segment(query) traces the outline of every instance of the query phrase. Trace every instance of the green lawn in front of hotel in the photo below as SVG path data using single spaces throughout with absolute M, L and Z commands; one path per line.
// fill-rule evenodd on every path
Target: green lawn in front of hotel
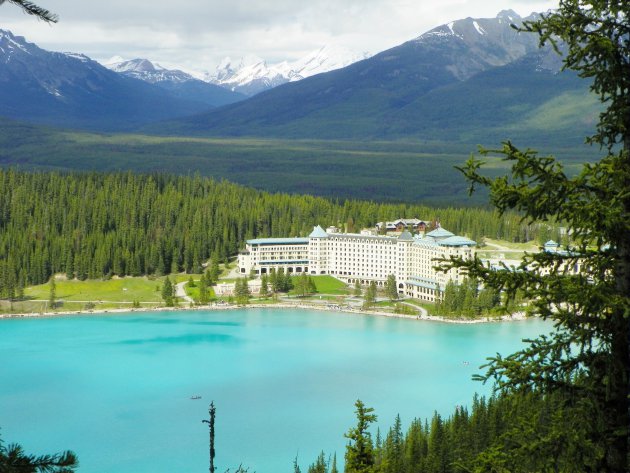
M 351 292 L 348 286 L 343 282 L 331 276 L 327 275 L 320 275 L 318 276 L 310 276 L 314 283 L 319 294 L 340 295 L 345 295 Z

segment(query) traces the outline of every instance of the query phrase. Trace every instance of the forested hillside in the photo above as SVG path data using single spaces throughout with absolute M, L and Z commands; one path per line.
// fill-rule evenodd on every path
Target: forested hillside
M 487 192 L 477 192 L 469 197 L 467 183 L 453 167 L 462 165 L 477 146 L 444 141 L 428 142 L 294 140 L 164 137 L 141 135 L 102 134 L 65 130 L 27 124 L 0 117 L 0 166 L 7 168 L 17 166 L 22 170 L 119 172 L 193 174 L 222 179 L 266 191 L 307 194 L 345 199 L 367 199 L 386 202 L 423 202 L 433 206 L 456 205 L 460 206 L 483 205 L 487 203 Z M 582 164 L 593 159 L 589 149 L 579 146 L 567 148 L 552 146 L 540 148 L 559 157 L 568 175 L 578 174 Z M 500 176 L 509 169 L 501 159 L 488 158 L 492 165 L 486 170 L 489 176 Z M 501 138 L 480 143 L 491 148 L 500 145 Z
M 350 231 L 373 225 L 378 221 L 413 216 L 428 220 L 439 220 L 442 226 L 477 239 L 485 235 L 517 241 L 538 237 L 541 231 L 546 235 L 548 229 L 523 225 L 515 213 L 499 218 L 495 212 L 480 209 L 432 208 L 420 205 L 399 205 L 350 200 L 341 202 L 322 198 L 261 192 L 224 181 L 217 181 L 199 176 L 187 177 L 162 174 L 142 175 L 127 173 L 77 173 L 73 174 L 29 173 L 13 170 L 0 170 L 0 297 L 12 297 L 16 288 L 47 281 L 53 273 L 61 272 L 72 278 L 80 279 L 130 275 L 157 274 L 196 270 L 211 257 L 223 260 L 237 252 L 247 238 L 270 236 L 288 236 L 307 235 L 314 225 L 340 225 Z

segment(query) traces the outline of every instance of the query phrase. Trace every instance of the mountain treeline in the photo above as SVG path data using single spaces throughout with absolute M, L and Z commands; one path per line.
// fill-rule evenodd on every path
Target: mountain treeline
M 80 279 L 152 274 L 164 275 L 174 272 L 201 272 L 202 264 L 211 259 L 223 260 L 237 253 L 247 238 L 308 235 L 314 226 L 335 224 L 348 231 L 356 231 L 380 221 L 404 217 L 417 217 L 438 222 L 451 231 L 479 240 L 484 235 L 515 241 L 530 240 L 549 229 L 523 224 L 515 213 L 500 217 L 495 212 L 483 209 L 431 208 L 419 205 L 399 204 L 382 204 L 366 201 L 338 201 L 317 197 L 267 193 L 227 182 L 196 176 L 178 176 L 165 174 L 143 175 L 128 173 L 77 173 L 63 174 L 52 172 L 30 173 L 12 169 L 0 170 L 0 297 L 13 297 L 16 290 L 27 285 L 44 283 L 54 273 L 65 273 L 67 277 Z

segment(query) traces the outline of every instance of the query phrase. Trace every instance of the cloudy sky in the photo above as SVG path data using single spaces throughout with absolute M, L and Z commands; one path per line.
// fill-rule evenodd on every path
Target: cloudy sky
M 523 17 L 534 11 L 545 11 L 557 5 L 557 0 L 266 0 L 179 0 L 175 1 L 153 0 L 109 0 L 105 2 L 89 0 L 34 0 L 60 16 L 59 23 L 51 26 L 24 15 L 18 7 L 8 3 L 0 6 L 0 28 L 8 29 L 49 50 L 79 52 L 102 62 L 116 55 L 129 59 L 140 57 L 147 58 L 167 66 L 178 65 L 190 70 L 211 70 L 225 56 L 236 58 L 247 55 L 257 55 L 270 63 L 297 59 L 327 44 L 342 46 L 357 52 L 376 53 L 418 36 L 429 29 L 452 20 L 469 17 L 494 17 L 502 9 L 512 9 Z

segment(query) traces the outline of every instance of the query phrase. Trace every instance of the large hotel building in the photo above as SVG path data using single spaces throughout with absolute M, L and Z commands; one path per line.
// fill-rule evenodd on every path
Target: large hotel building
M 239 271 L 244 274 L 252 272 L 257 275 L 267 274 L 273 269 L 296 274 L 331 275 L 349 284 L 358 281 L 364 285 L 374 281 L 377 286 L 384 286 L 389 274 L 395 275 L 399 293 L 411 297 L 434 302 L 450 280 L 458 284 L 462 282 L 464 277 L 456 268 L 445 273 L 434 270 L 438 259 L 456 256 L 466 259 L 473 258 L 476 242 L 439 228 L 421 236 L 412 236 L 407 230 L 396 236 L 342 233 L 333 227 L 324 230 L 318 225 L 307 238 L 268 238 L 248 240 L 244 251 L 240 251 L 238 259 Z

